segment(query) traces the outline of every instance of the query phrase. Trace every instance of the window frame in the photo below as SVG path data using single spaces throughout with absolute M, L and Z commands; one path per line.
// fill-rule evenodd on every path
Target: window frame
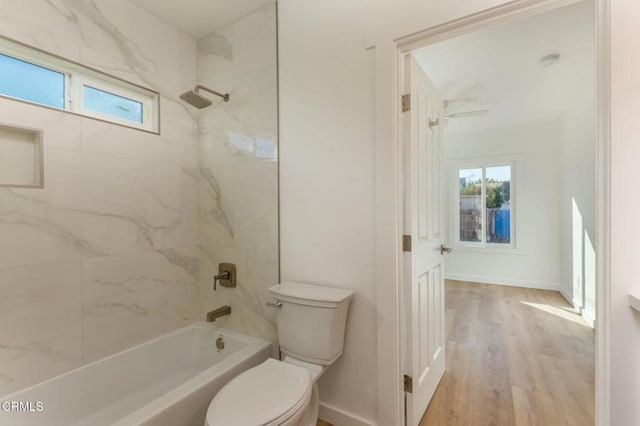
M 153 90 L 68 59 L 56 55 L 11 39 L 0 36 L 0 54 L 14 58 L 64 75 L 65 95 L 64 107 L 60 108 L 1 93 L 0 98 L 13 100 L 44 108 L 60 111 L 125 127 L 160 135 L 160 94 Z M 83 107 L 83 84 L 106 92 L 142 103 L 143 107 L 143 119 L 141 123 L 88 109 Z
M 503 251 L 513 251 L 517 248 L 516 243 L 516 186 L 517 158 L 513 156 L 498 156 L 491 157 L 457 160 L 450 161 L 450 181 L 449 190 L 451 202 L 448 215 L 452 218 L 451 235 L 454 246 L 460 249 L 480 250 L 484 252 L 492 250 Z M 495 243 L 487 242 L 486 229 L 486 169 L 493 167 L 511 166 L 510 187 L 510 243 Z M 482 169 L 481 199 L 482 203 L 481 213 L 482 237 L 480 242 L 460 241 L 460 193 L 459 172 L 464 169 Z
M 35 55 L 31 56 L 25 53 L 25 49 L 20 49 L 13 46 L 8 46 L 0 45 L 0 54 L 52 71 L 59 73 L 64 75 L 64 107 L 60 108 L 13 96 L 2 93 L 0 93 L 1 97 L 31 104 L 47 108 L 63 111 L 67 110 L 70 102 L 71 102 L 71 73 L 52 61 L 48 61 L 44 58 Z
M 132 91 L 128 89 L 118 85 L 82 75 L 77 74 L 70 79 L 72 80 L 71 110 L 84 116 L 96 118 L 105 121 L 109 121 L 126 126 L 137 127 L 151 131 L 154 111 L 152 97 L 141 93 Z M 138 102 L 142 105 L 142 122 L 140 123 L 90 109 L 84 106 L 84 86 L 86 86 L 108 93 Z

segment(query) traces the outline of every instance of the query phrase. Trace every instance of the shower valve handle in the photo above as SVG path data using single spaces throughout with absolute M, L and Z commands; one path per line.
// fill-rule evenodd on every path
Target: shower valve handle
M 217 281 L 220 280 L 227 280 L 230 278 L 230 274 L 228 270 L 224 272 L 217 275 L 214 275 L 214 292 L 217 288 Z
M 220 263 L 218 267 L 218 274 L 213 276 L 214 282 L 214 291 L 217 290 L 217 284 L 219 280 L 221 286 L 232 288 L 236 287 L 237 275 L 236 268 L 235 264 L 229 263 Z

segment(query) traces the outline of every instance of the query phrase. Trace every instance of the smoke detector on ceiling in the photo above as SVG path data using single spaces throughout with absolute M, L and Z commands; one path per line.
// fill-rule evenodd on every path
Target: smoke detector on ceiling
M 540 64 L 544 67 L 548 67 L 554 65 L 558 63 L 560 59 L 560 55 L 556 53 L 552 54 L 550 54 L 545 56 L 540 59 Z

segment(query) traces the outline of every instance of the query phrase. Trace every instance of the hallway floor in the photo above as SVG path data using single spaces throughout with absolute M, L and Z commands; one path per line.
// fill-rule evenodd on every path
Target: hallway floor
M 594 424 L 595 400 L 595 373 L 594 332 L 558 292 L 454 281 L 446 281 L 446 317 L 447 337 L 445 374 L 421 422 L 420 426 L 449 425 L 469 426 L 474 425 L 542 425 L 546 426 L 565 425 L 589 426 Z

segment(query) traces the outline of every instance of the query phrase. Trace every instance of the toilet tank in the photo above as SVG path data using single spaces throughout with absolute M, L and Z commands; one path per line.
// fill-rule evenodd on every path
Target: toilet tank
M 344 342 L 344 334 L 349 303 L 353 295 L 353 291 L 330 287 L 289 282 L 270 287 L 269 291 L 274 298 L 282 302 L 282 306 L 277 318 L 278 333 L 280 349 L 283 353 L 306 362 L 324 365 L 330 365 L 342 354 Z

